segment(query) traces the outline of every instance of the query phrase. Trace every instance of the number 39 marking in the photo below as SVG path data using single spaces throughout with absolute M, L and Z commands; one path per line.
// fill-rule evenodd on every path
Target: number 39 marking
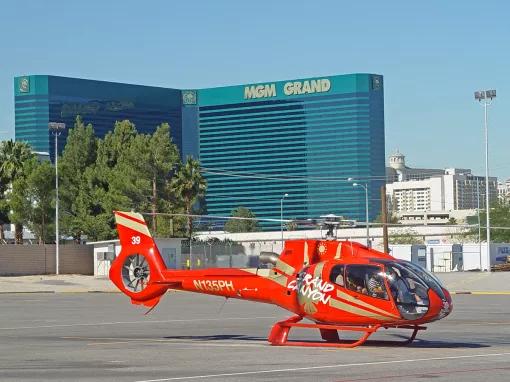
M 133 245 L 137 245 L 140 244 L 141 240 L 140 236 L 132 236 L 131 240 L 131 244 Z

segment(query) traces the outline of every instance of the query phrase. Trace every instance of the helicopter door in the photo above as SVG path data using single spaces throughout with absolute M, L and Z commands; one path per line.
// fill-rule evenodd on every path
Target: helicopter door
M 337 266 L 333 267 L 331 274 L 333 277 L 337 267 L 343 267 L 343 278 L 336 277 L 335 284 L 345 289 L 338 289 L 338 296 L 353 306 L 353 313 L 365 319 L 370 320 L 377 319 L 383 321 L 390 319 L 400 318 L 389 296 L 384 277 L 384 272 L 381 267 L 374 265 L 356 265 Z M 344 284 L 343 287 L 340 282 Z

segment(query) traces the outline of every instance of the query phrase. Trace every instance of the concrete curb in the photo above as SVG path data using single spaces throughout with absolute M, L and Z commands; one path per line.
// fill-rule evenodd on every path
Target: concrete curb
M 109 291 L 91 290 L 85 290 L 87 291 L 81 290 L 70 290 L 68 291 L 55 291 L 55 293 L 66 293 L 70 294 L 87 293 L 105 294 L 114 293 L 122 293 L 119 291 Z

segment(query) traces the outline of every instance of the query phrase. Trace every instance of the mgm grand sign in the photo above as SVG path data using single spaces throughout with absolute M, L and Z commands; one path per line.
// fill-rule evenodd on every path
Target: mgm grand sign
M 286 82 L 283 86 L 283 95 L 288 96 L 310 94 L 328 92 L 331 88 L 331 84 L 329 79 L 317 79 L 315 80 L 292 81 Z M 244 87 L 244 99 L 253 99 L 275 97 L 277 96 L 277 90 L 275 82 L 270 84 L 249 85 Z

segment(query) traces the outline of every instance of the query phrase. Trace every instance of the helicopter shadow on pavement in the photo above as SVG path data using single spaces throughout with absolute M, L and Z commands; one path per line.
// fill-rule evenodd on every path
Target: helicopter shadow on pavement
M 248 341 L 256 341 L 258 342 L 263 341 L 267 341 L 267 337 L 261 337 L 249 336 L 237 334 L 217 334 L 219 335 L 185 336 L 168 336 L 163 338 L 170 340 L 180 340 L 203 341 L 225 341 L 229 340 Z
M 491 346 L 485 344 L 470 342 L 458 342 L 431 340 L 416 339 L 411 343 L 406 343 L 405 341 L 408 337 L 397 335 L 392 335 L 392 337 L 397 337 L 402 338 L 402 341 L 396 340 L 368 340 L 359 347 L 405 347 L 431 349 L 467 349 L 486 348 Z M 163 337 L 168 340 L 187 340 L 199 342 L 216 341 L 238 341 L 243 342 L 247 341 L 256 342 L 263 342 L 268 344 L 267 337 L 260 337 L 237 334 L 220 334 L 216 335 L 174 336 Z M 310 341 L 300 340 L 300 342 L 317 342 L 310 340 Z M 345 340 L 344 343 L 354 342 L 349 340 Z M 291 338 L 288 342 L 292 342 Z
M 402 338 L 402 341 L 396 340 L 368 340 L 361 346 L 392 347 L 408 347 L 412 348 L 435 349 L 469 349 L 486 348 L 491 346 L 487 344 L 472 342 L 459 342 L 451 341 L 431 340 L 427 340 L 418 338 L 410 343 L 406 343 L 407 337 L 403 335 L 394 335 L 392 337 Z

